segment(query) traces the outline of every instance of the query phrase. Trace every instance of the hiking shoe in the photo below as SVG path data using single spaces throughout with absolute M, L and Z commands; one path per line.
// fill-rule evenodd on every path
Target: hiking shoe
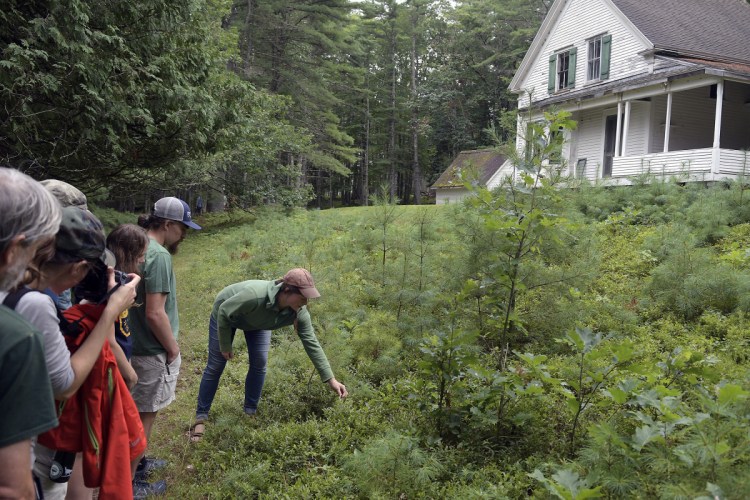
M 140 461 L 136 469 L 135 479 L 139 481 L 144 481 L 150 476 L 151 472 L 166 467 L 168 461 L 152 457 L 148 457 L 144 456 Z
M 140 500 L 150 496 L 159 496 L 164 494 L 167 488 L 167 484 L 165 480 L 157 481 L 153 483 L 149 483 L 145 481 L 135 480 L 132 482 L 133 488 L 133 496 L 134 500 Z

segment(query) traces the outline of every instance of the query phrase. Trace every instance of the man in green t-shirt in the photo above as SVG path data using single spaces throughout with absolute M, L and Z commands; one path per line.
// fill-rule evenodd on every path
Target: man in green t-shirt
M 0 407 L 4 408 L 0 415 L 0 498 L 34 498 L 34 486 L 31 470 L 31 442 L 37 435 L 58 425 L 51 385 L 45 362 L 42 337 L 28 322 L 5 305 L 0 305 Z M 39 248 L 51 242 L 59 227 L 61 216 L 59 204 L 41 185 L 29 177 L 14 169 L 0 168 L 0 281 L 0 303 L 5 301 L 9 291 L 21 281 L 27 267 Z
M 138 408 L 147 438 L 150 443 L 152 427 L 158 411 L 169 405 L 175 399 L 175 389 L 181 363 L 180 350 L 178 345 L 179 321 L 176 297 L 176 286 L 171 257 L 185 237 L 188 228 L 201 229 L 192 219 L 189 207 L 184 201 L 173 197 L 168 197 L 157 200 L 151 215 L 140 217 L 138 223 L 145 228 L 150 239 L 136 301 L 143 306 L 131 308 L 129 316 L 133 347 L 131 362 L 138 377 L 137 385 L 131 391 Z M 143 457 L 136 478 L 145 478 L 151 470 L 163 466 L 167 462 Z

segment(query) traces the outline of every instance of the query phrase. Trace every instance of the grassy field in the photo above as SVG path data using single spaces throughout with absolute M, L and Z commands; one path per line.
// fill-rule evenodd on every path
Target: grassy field
M 475 209 L 457 206 L 403 207 L 384 204 L 367 208 L 285 212 L 270 210 L 205 216 L 203 231 L 190 233 L 175 257 L 183 360 L 176 401 L 158 416 L 149 453 L 169 460 L 169 467 L 156 477 L 169 480 L 168 498 L 579 498 L 592 497 L 691 498 L 718 492 L 716 498 L 742 498 L 747 494 L 750 457 L 748 388 L 750 293 L 749 226 L 742 190 L 687 188 L 665 185 L 620 190 L 593 190 L 568 195 L 564 230 L 554 235 L 543 220 L 532 258 L 524 263 L 516 306 L 517 323 L 507 351 L 498 340 L 502 294 L 508 281 L 500 262 L 504 243 L 525 222 L 494 209 L 481 216 Z M 297 266 L 312 270 L 322 296 L 309 306 L 317 333 L 339 381 L 347 385 L 351 397 L 341 402 L 321 383 L 291 327 L 274 332 L 264 393 L 257 419 L 244 416 L 242 406 L 247 357 L 242 336 L 235 340 L 236 357 L 224 373 L 203 441 L 192 445 L 187 438 L 207 349 L 207 324 L 215 295 L 226 285 L 247 279 L 275 279 Z
M 368 426 L 365 414 L 373 388 L 349 372 L 352 347 L 345 344 L 353 338 L 343 323 L 359 323 L 364 332 L 368 327 L 368 309 L 377 306 L 380 285 L 367 283 L 380 277 L 382 215 L 377 208 L 349 208 L 330 211 L 265 212 L 257 215 L 241 214 L 210 216 L 198 221 L 206 227 L 202 232 L 191 231 L 174 260 L 178 283 L 181 330 L 179 340 L 183 361 L 175 402 L 159 414 L 152 438 L 150 453 L 171 461 L 164 477 L 169 480 L 169 497 L 245 497 L 264 493 L 273 496 L 300 481 L 300 475 L 310 474 L 312 482 L 326 476 L 327 465 L 317 455 L 336 462 L 336 454 L 353 452 L 351 427 Z M 244 379 L 247 368 L 246 348 L 241 336 L 235 341 L 236 359 L 228 364 L 212 409 L 211 419 L 202 444 L 189 444 L 186 433 L 192 421 L 201 374 L 206 361 L 208 320 L 215 296 L 226 285 L 248 279 L 274 279 L 282 276 L 288 268 L 300 266 L 312 270 L 322 296 L 309 306 L 317 332 L 338 379 L 348 387 L 351 396 L 345 401 L 338 401 L 318 377 L 291 327 L 274 332 L 263 399 L 257 418 L 249 419 L 242 411 Z M 415 220 L 428 214 L 435 225 L 446 226 L 440 219 L 450 214 L 453 208 L 427 207 L 399 207 L 393 226 L 386 228 L 389 247 L 396 244 L 397 234 L 411 231 Z M 454 243 L 454 236 L 448 232 L 435 241 L 435 260 Z M 303 470 L 273 470 L 277 452 L 285 464 L 290 460 Z M 396 325 L 380 324 L 390 319 L 376 312 L 373 327 L 397 330 Z M 373 432 L 387 424 L 380 422 L 366 432 Z M 387 255 L 389 268 L 400 264 Z M 313 442 L 294 442 L 297 437 Z M 449 262 L 449 252 L 441 257 Z

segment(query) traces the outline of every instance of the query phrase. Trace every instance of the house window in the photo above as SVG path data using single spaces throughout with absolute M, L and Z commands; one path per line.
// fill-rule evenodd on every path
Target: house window
M 564 89 L 568 87 L 568 76 L 570 60 L 570 52 L 566 51 L 557 55 L 557 84 L 556 89 L 559 90 Z
M 589 40 L 587 44 L 587 81 L 605 80 L 609 78 L 611 43 L 611 35 L 606 34 L 597 36 Z
M 558 91 L 575 87 L 576 57 L 577 49 L 574 47 L 567 50 L 557 52 L 551 55 L 549 59 L 549 69 L 548 92 L 551 93 Z
M 596 80 L 600 79 L 601 59 L 602 37 L 598 37 L 588 41 L 588 61 L 587 80 Z

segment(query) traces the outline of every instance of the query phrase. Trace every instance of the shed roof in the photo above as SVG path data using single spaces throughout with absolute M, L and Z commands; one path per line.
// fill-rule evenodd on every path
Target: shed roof
M 614 5 L 633 23 L 654 46 L 654 50 L 673 52 L 684 55 L 696 55 L 706 59 L 750 62 L 750 5 L 744 0 L 661 0 L 654 2 L 639 0 L 611 0 Z
M 469 169 L 475 169 L 477 174 L 477 181 L 480 185 L 485 186 L 494 173 L 504 164 L 506 157 L 494 149 L 484 149 L 482 150 L 470 150 L 460 152 L 457 156 L 431 187 L 433 189 L 456 188 L 463 188 L 465 181 L 461 179 L 461 174 Z

